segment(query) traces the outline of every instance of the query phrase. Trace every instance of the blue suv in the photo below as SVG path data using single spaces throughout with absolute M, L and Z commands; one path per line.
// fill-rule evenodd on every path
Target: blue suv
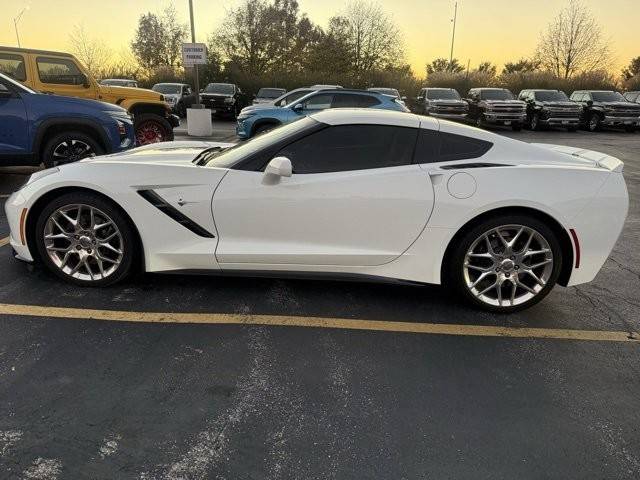
M 0 166 L 37 165 L 43 163 L 46 168 L 92 156 L 122 151 L 133 146 L 135 142 L 132 118 L 126 110 L 118 106 L 92 100 L 44 94 L 32 90 L 0 73 Z
M 312 92 L 282 107 L 252 109 L 241 112 L 237 119 L 236 134 L 241 138 L 245 139 L 269 130 L 277 126 L 288 123 L 313 113 L 329 108 L 371 108 L 409 112 L 407 108 L 391 96 L 369 91 L 340 89 L 320 90 Z

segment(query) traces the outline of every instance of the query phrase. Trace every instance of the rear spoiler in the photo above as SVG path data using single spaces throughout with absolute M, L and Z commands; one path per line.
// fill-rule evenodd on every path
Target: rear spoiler
M 606 169 L 610 171 L 619 173 L 623 171 L 624 163 L 617 158 L 601 152 L 573 147 L 558 145 L 538 143 L 533 143 L 533 145 L 576 157 L 595 163 L 598 167 Z

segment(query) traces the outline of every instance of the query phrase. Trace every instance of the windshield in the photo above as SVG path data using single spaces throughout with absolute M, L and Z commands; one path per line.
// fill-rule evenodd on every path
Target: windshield
M 480 98 L 483 100 L 513 100 L 514 98 L 513 94 L 507 90 L 485 90 L 480 92 Z
M 257 98 L 261 98 L 276 99 L 283 95 L 287 91 L 283 89 L 273 88 L 260 88 L 257 94 Z
M 446 99 L 447 100 L 459 100 L 460 96 L 456 90 L 446 89 L 431 89 L 427 91 L 427 96 L 426 94 L 427 99 L 432 100 Z
M 220 150 L 218 146 L 204 151 L 194 160 L 199 165 L 205 165 L 209 167 L 230 168 L 240 160 L 260 151 L 266 147 L 277 142 L 306 127 L 318 123 L 310 117 L 303 117 L 295 121 L 281 126 L 262 134 L 256 136 L 247 141 L 241 142 L 225 150 Z
M 5 80 L 13 85 L 23 91 L 34 94 L 39 92 L 27 87 L 19 82 L 14 80 L 10 77 L 1 73 L 0 74 L 0 78 L 4 80 Z
M 593 101 L 600 102 L 615 102 L 620 101 L 624 102 L 626 101 L 620 93 L 611 91 L 612 92 L 592 92 L 591 94 Z
M 228 95 L 234 95 L 234 85 L 232 84 L 216 83 L 212 83 L 207 85 L 207 86 L 204 90 L 205 93 L 212 93 Z
M 181 85 L 161 84 L 157 84 L 152 87 L 152 90 L 163 94 L 179 94 L 181 91 Z
M 567 96 L 564 92 L 556 91 L 542 91 L 538 92 L 535 92 L 535 96 L 536 100 L 541 101 L 567 101 L 569 100 Z
M 369 88 L 368 90 L 370 91 L 379 93 L 392 96 L 398 98 L 400 98 L 400 94 L 399 94 L 398 90 L 391 88 Z

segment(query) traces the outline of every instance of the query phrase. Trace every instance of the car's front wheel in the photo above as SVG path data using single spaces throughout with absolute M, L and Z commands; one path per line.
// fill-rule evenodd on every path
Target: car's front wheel
M 132 268 L 135 249 L 135 238 L 131 226 L 120 210 L 110 202 L 96 194 L 80 192 L 63 195 L 51 201 L 41 212 L 36 222 L 35 239 L 39 255 L 44 264 L 56 275 L 73 284 L 84 286 L 103 286 L 115 283 L 129 274 Z
M 134 126 L 137 145 L 144 145 L 161 142 L 170 141 L 174 140 L 173 130 L 170 123 L 164 118 L 156 114 L 148 113 L 143 113 L 135 116 L 135 122 Z
M 42 153 L 42 162 L 46 168 L 50 168 L 60 165 L 103 154 L 104 150 L 100 144 L 92 137 L 82 132 L 71 131 L 57 134 L 51 137 L 46 143 Z
M 479 223 L 465 233 L 454 248 L 447 271 L 449 284 L 453 287 L 468 301 L 486 310 L 499 313 L 508 313 L 528 308 L 543 299 L 555 285 L 561 269 L 562 259 L 560 246 L 555 234 L 547 225 L 533 217 L 522 215 L 502 215 Z

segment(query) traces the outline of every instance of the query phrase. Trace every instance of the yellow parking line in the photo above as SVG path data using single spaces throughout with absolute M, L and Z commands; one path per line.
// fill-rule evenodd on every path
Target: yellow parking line
M 251 315 L 208 313 L 173 313 L 120 311 L 8 304 L 0 304 L 0 315 L 10 315 L 73 319 L 87 319 L 126 322 L 153 323 L 220 324 L 282 326 L 397 332 L 425 334 L 467 336 L 525 338 L 613 342 L 631 342 L 640 343 L 640 336 L 636 333 L 631 334 L 623 331 L 603 331 L 541 328 L 525 328 L 473 325 L 466 325 L 363 320 L 340 318 L 306 317 L 270 315 Z
M 8 237 L 4 237 L 6 238 L 0 238 L 0 247 L 1 247 L 10 243 L 10 238 Z

